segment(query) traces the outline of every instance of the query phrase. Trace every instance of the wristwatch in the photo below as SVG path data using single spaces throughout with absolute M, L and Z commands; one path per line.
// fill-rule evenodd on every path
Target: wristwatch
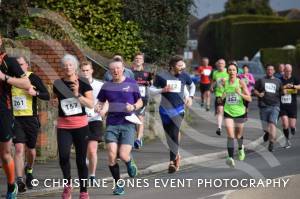
M 5 79 L 4 80 L 7 84 L 7 82 L 10 77 L 11 76 L 5 75 Z

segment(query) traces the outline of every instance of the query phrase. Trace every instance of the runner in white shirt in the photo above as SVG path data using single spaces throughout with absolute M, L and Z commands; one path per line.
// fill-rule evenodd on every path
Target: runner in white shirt
M 88 166 L 89 172 L 89 179 L 93 182 L 94 178 L 95 180 L 95 175 L 97 163 L 97 156 L 98 142 L 102 142 L 103 141 L 102 136 L 103 138 L 103 125 L 102 120 L 101 113 L 95 113 L 94 109 L 92 109 L 86 108 L 86 113 L 88 117 L 89 130 L 89 134 L 88 139 L 89 139 L 87 151 L 87 157 L 89 162 Z M 93 91 L 94 105 L 96 105 L 98 100 L 97 101 L 97 97 L 103 84 L 104 83 L 100 81 L 93 78 L 93 68 L 91 62 L 87 61 L 83 61 L 80 67 L 80 69 L 81 75 L 89 80 L 91 87 L 92 85 Z

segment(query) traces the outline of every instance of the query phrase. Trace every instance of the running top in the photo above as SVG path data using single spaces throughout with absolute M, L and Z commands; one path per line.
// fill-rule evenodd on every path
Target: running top
M 0 69 L 3 73 L 13 77 L 22 77 L 26 76 L 26 75 L 15 58 L 11 57 L 9 57 L 5 54 L 1 53 L 3 54 L 0 54 Z M 11 111 L 11 85 L 5 82 L 0 80 L 0 112 L 4 112 Z
M 53 91 L 56 95 L 59 101 L 58 112 L 59 117 L 80 116 L 86 115 L 85 107 L 81 105 L 80 101 L 78 99 L 73 93 L 71 89 L 71 86 L 72 82 L 61 79 L 58 79 L 54 81 L 53 87 Z M 84 95 L 85 92 L 93 90 L 87 79 L 82 77 L 78 77 L 79 85 L 79 94 Z
M 227 72 L 225 71 L 227 70 L 225 70 L 221 72 L 217 70 L 216 69 L 213 73 L 212 78 L 214 82 L 215 80 L 216 84 L 214 90 L 216 98 L 217 97 L 221 97 L 223 93 L 224 89 L 223 85 L 221 80 L 224 79 L 224 80 L 228 80 L 229 76 Z
M 106 124 L 109 125 L 117 125 L 130 124 L 132 123 L 128 121 L 124 118 L 127 116 L 130 116 L 132 113 L 126 111 L 126 105 L 127 103 L 131 104 L 135 104 L 141 97 L 138 86 L 135 80 L 126 77 L 124 81 L 120 83 L 115 83 L 111 81 L 107 82 L 105 82 L 100 91 L 97 97 L 99 101 L 103 103 L 107 101 L 108 101 L 109 105 L 108 115 L 107 117 Z
M 233 117 L 236 117 L 244 115 L 246 113 L 246 109 L 244 104 L 243 102 L 243 98 L 238 93 L 237 95 L 236 89 L 241 89 L 239 79 L 237 79 L 234 81 L 235 82 L 231 84 L 229 80 L 225 81 L 224 92 L 226 96 L 226 98 L 224 106 L 224 112 Z
M 200 83 L 203 84 L 210 84 L 211 82 L 211 76 L 212 70 L 212 66 L 199 66 L 198 69 L 198 73 L 200 76 Z
M 93 89 L 93 93 L 94 105 L 94 107 L 97 103 L 98 102 L 97 97 L 104 83 L 98 80 L 93 78 L 91 84 L 90 84 Z M 90 122 L 95 121 L 101 121 L 102 119 L 100 115 L 94 111 L 94 108 L 92 109 L 86 107 L 85 110 L 88 117 L 88 121 Z
M 163 88 L 169 85 L 171 86 L 172 90 L 171 92 L 165 92 L 161 94 L 162 96 L 160 105 L 164 108 L 166 109 L 170 109 L 184 105 L 184 86 L 187 85 L 190 80 L 191 79 L 188 79 L 186 75 L 182 73 L 174 76 L 170 72 L 166 71 L 163 71 L 157 75 L 154 82 L 154 86 L 158 88 Z
M 269 77 L 265 76 L 257 81 L 255 84 L 255 88 L 259 93 L 264 92 L 264 96 L 262 98 L 258 98 L 258 103 L 259 107 L 272 106 L 278 106 L 280 105 L 280 101 L 281 89 L 282 84 L 280 80 L 274 77 Z
M 37 116 L 37 98 L 39 98 L 43 100 L 49 100 L 50 96 L 48 91 L 40 78 L 36 75 L 29 71 L 25 74 L 29 77 L 30 82 L 38 92 L 38 96 L 32 96 L 30 95 L 23 89 L 18 88 L 13 86 L 12 89 L 12 98 L 13 112 L 14 116 Z
M 281 106 L 286 107 L 290 107 L 294 109 L 297 109 L 297 93 L 298 93 L 297 89 L 293 88 L 289 89 L 283 89 L 288 93 L 284 95 L 283 93 L 281 96 Z M 300 84 L 299 80 L 296 77 L 292 76 L 291 78 L 287 79 L 286 79 L 283 77 L 280 78 L 281 81 L 283 86 L 287 84 L 298 85 Z
M 146 106 L 148 102 L 149 96 L 149 91 L 148 89 L 151 84 L 152 76 L 153 75 L 149 72 L 143 70 L 139 71 L 137 70 L 133 70 L 134 77 L 137 83 L 138 83 L 139 89 L 143 102 L 144 106 Z

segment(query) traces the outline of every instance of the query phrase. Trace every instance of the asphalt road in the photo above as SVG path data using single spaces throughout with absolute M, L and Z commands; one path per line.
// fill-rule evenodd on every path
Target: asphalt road
M 130 179 L 126 180 L 125 190 L 126 194 L 121 198 L 140 199 L 170 199 L 191 199 L 210 198 L 215 199 L 222 198 L 233 191 L 251 187 L 255 191 L 256 188 L 266 188 L 265 192 L 272 192 L 272 186 L 276 189 L 286 189 L 290 186 L 292 182 L 289 178 L 281 179 L 281 177 L 300 174 L 299 164 L 300 160 L 299 152 L 300 148 L 300 132 L 298 131 L 296 135 L 291 138 L 292 147 L 288 149 L 282 148 L 283 139 L 277 144 L 273 153 L 267 151 L 264 144 L 254 148 L 247 150 L 247 156 L 244 162 L 236 161 L 236 168 L 232 169 L 225 165 L 225 159 L 221 158 L 185 167 L 175 174 L 170 175 L 165 171 L 149 176 L 140 176 L 134 180 Z M 117 198 L 112 193 L 112 184 L 108 183 L 97 188 L 89 188 L 90 198 Z M 61 193 L 54 193 L 42 195 L 22 198 L 49 198 L 53 199 L 60 198 Z M 250 116 L 253 120 L 257 119 L 258 113 L 256 106 L 256 101 L 250 105 Z M 259 130 L 250 125 L 246 127 L 246 133 L 261 134 Z M 191 122 L 191 127 L 202 131 L 193 118 Z M 295 192 L 291 193 L 290 197 L 285 197 L 286 199 L 300 196 L 300 189 L 299 193 Z M 78 189 L 73 192 L 73 198 L 78 198 Z M 199 114 L 199 109 L 195 108 L 192 114 Z M 251 135 L 247 135 L 250 141 L 255 139 Z M 296 128 L 300 129 L 299 121 Z M 97 179 L 102 183 L 101 179 Z M 276 198 L 276 194 L 272 197 Z M 224 139 L 227 136 L 223 135 Z

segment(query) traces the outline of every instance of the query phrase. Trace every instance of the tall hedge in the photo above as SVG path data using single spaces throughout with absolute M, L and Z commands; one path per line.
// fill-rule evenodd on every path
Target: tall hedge
M 124 18 L 127 20 L 131 20 L 137 22 L 141 29 L 141 36 L 144 42 L 141 46 L 142 51 L 145 52 L 146 58 L 148 62 L 162 62 L 170 58 L 170 54 L 181 53 L 186 44 L 186 35 L 188 20 L 190 15 L 189 10 L 194 0 L 133 0 L 123 0 L 125 5 L 124 10 Z
M 201 55 L 210 57 L 216 59 L 220 57 L 227 58 L 225 59 L 241 58 L 246 55 L 250 57 L 259 49 L 252 49 L 251 47 L 250 51 L 244 47 L 239 47 L 233 46 L 233 43 L 237 43 L 241 40 L 247 40 L 253 37 L 259 37 L 259 34 L 252 33 L 257 29 L 254 27 L 251 28 L 251 34 L 246 32 L 241 35 L 233 35 L 233 26 L 237 24 L 255 23 L 262 22 L 270 23 L 278 21 L 285 22 L 288 20 L 281 17 L 271 16 L 249 15 L 235 15 L 222 18 L 217 20 L 213 20 L 208 22 L 200 35 L 198 45 L 198 50 Z M 238 48 L 238 54 L 234 54 Z
M 273 48 L 265 48 L 261 49 L 261 59 L 264 64 L 264 65 L 269 64 L 277 65 L 280 63 L 289 63 L 293 65 L 297 64 L 296 63 L 296 51 L 295 49 L 291 49 Z
M 293 74 L 299 77 L 300 75 L 300 44 L 298 44 L 296 48 L 297 49 L 292 49 L 272 48 L 265 48 L 261 49 L 261 59 L 262 61 L 265 65 L 268 64 L 278 65 L 280 63 L 288 63 L 293 65 Z
M 272 15 L 274 14 L 269 4 L 269 0 L 228 0 L 225 5 L 225 9 L 224 13 L 225 15 L 244 14 L 253 14 L 258 15 L 256 14 L 267 15 Z
M 295 44 L 300 37 L 300 21 L 288 21 L 284 22 L 280 21 L 275 21 L 273 22 L 257 22 L 237 23 L 232 25 L 231 30 L 232 30 L 231 35 L 231 42 L 232 40 L 231 49 L 231 54 L 238 58 L 240 58 L 246 55 L 252 57 L 260 48 L 273 47 L 278 47 L 291 44 Z

